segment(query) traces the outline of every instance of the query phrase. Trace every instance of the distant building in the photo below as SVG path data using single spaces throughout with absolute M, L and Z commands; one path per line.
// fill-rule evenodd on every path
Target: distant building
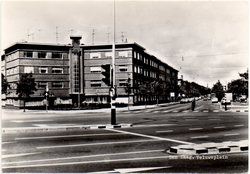
M 21 74 L 32 72 L 36 82 L 38 90 L 35 92 L 27 103 L 27 106 L 39 106 L 44 105 L 44 94 L 47 85 L 49 90 L 49 105 L 66 104 L 71 104 L 77 107 L 79 103 L 107 103 L 110 101 L 109 92 L 109 87 L 102 80 L 103 76 L 101 72 L 103 71 L 101 65 L 107 64 L 111 64 L 112 58 L 112 45 L 86 45 L 80 44 L 81 37 L 76 36 L 71 38 L 73 43 L 68 45 L 32 43 L 25 42 L 16 43 L 4 50 L 6 52 L 1 56 L 2 64 L 1 71 L 6 77 L 11 86 L 10 94 L 3 98 L 4 104 L 18 107 L 22 107 L 22 101 L 19 101 L 16 94 L 16 83 L 19 79 Z M 146 99 L 149 102 L 156 102 L 157 96 L 155 95 L 146 96 L 134 87 L 144 83 L 146 81 L 160 79 L 164 85 L 171 85 L 172 89 L 176 89 L 177 83 L 178 71 L 172 67 L 161 61 L 154 56 L 145 52 L 145 48 L 136 43 L 118 43 L 116 46 L 116 57 L 115 62 L 117 94 L 117 103 L 143 104 Z M 132 90 L 129 99 L 125 89 L 128 83 L 128 78 L 131 79 L 131 86 Z M 170 100 L 170 93 L 165 93 L 159 97 L 161 102 L 166 102 Z

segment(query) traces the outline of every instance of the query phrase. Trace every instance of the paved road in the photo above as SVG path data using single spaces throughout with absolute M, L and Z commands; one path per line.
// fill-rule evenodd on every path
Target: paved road
M 132 171 L 137 172 L 163 173 L 176 172 L 246 172 L 248 168 L 247 163 L 248 155 L 246 152 L 238 153 L 231 153 L 212 155 L 210 159 L 206 156 L 171 155 L 165 151 L 172 146 L 183 144 L 214 142 L 236 141 L 248 139 L 248 113 L 228 112 L 221 111 L 218 104 L 212 104 L 208 101 L 201 101 L 197 103 L 197 107 L 195 112 L 190 111 L 190 104 L 181 104 L 135 111 L 117 113 L 118 120 L 122 123 L 133 123 L 133 127 L 129 128 L 113 129 L 98 129 L 34 132 L 25 132 L 10 134 L 3 134 L 2 151 L 2 167 L 4 172 L 79 172 L 83 173 L 87 172 L 120 173 Z M 15 127 L 19 126 L 29 127 L 50 126 L 70 124 L 72 125 L 109 123 L 109 113 L 79 113 L 73 116 L 65 114 L 51 115 L 40 114 L 30 118 L 12 120 L 8 119 L 4 121 L 4 127 Z

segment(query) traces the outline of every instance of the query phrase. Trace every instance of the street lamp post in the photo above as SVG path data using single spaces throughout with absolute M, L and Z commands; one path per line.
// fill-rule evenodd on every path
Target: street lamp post
M 111 96 L 111 125 L 116 125 L 116 105 L 115 107 L 116 99 L 116 74 L 115 70 L 116 72 L 115 65 L 115 29 L 116 31 L 115 22 L 115 0 L 114 0 L 113 15 L 114 19 L 113 17 L 113 36 L 112 53 L 112 64 L 111 69 L 112 69 L 111 73 L 112 71 L 112 76 L 111 81 L 112 81 L 111 86 L 112 92 L 113 90 L 112 95 L 114 96 Z

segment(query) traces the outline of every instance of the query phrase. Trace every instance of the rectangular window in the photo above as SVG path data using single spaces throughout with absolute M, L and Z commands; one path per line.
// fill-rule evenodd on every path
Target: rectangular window
M 128 68 L 126 65 L 119 65 L 119 71 L 123 72 L 127 72 Z
M 105 52 L 105 57 L 107 58 L 111 58 L 112 56 L 112 52 Z
M 100 67 L 90 67 L 90 72 L 94 73 L 98 73 L 102 71 L 102 68 Z
M 127 51 L 118 51 L 118 57 L 129 57 L 129 52 Z
M 52 88 L 63 88 L 63 82 L 52 82 Z
M 34 67 L 24 67 L 24 73 L 34 73 Z
M 40 66 L 39 71 L 40 74 L 44 74 L 48 73 L 48 68 L 41 68 Z
M 62 53 L 63 57 L 63 59 L 68 59 L 68 53 Z
M 44 52 L 38 52 L 38 58 L 46 58 L 46 54 L 48 53 Z
M 127 79 L 123 79 L 125 80 L 119 80 L 119 86 L 127 86 L 128 84 Z
M 93 59 L 97 58 L 101 58 L 101 54 L 98 52 L 92 52 L 94 53 L 90 53 L 90 58 Z
M 31 51 L 24 51 L 23 55 L 24 54 L 23 56 L 26 58 L 32 58 L 33 56 L 33 52 Z
M 101 80 L 91 80 L 90 82 L 90 86 L 93 87 L 101 87 L 101 82 L 102 84 Z
M 63 74 L 63 68 L 52 68 L 52 73 L 57 74 Z
M 62 53 L 54 52 L 52 52 L 52 58 L 58 58 L 58 59 L 62 58 Z
M 36 87 L 46 89 L 47 83 L 48 82 L 38 82 L 37 84 L 38 86 Z

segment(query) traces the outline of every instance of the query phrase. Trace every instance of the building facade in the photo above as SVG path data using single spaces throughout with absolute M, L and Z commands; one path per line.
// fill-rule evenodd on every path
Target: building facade
M 24 43 L 16 43 L 5 49 L 5 53 L 1 56 L 2 64 L 1 71 L 5 76 L 11 87 L 10 92 L 4 99 L 4 104 L 22 107 L 22 101 L 18 100 L 16 93 L 16 84 L 19 80 L 22 73 L 32 73 L 37 85 L 37 89 L 26 104 L 28 106 L 39 106 L 44 105 L 44 95 L 46 88 L 49 90 L 49 105 L 66 104 L 72 105 L 77 107 L 83 103 L 110 103 L 109 91 L 110 87 L 103 82 L 102 65 L 112 64 L 112 45 L 86 45 L 80 44 L 81 36 L 71 37 L 73 43 L 68 45 L 50 44 L 41 44 L 22 42 Z M 117 91 L 117 97 L 116 102 L 134 105 L 146 102 L 156 102 L 157 99 L 163 102 L 167 102 L 171 100 L 170 91 L 161 95 L 157 94 L 146 95 L 141 92 L 139 86 L 149 81 L 160 80 L 164 88 L 170 88 L 172 93 L 176 93 L 175 89 L 177 84 L 178 71 L 172 67 L 161 61 L 154 56 L 147 53 L 143 47 L 136 43 L 116 43 L 115 60 L 116 83 Z M 126 88 L 130 83 L 131 91 L 128 95 Z

